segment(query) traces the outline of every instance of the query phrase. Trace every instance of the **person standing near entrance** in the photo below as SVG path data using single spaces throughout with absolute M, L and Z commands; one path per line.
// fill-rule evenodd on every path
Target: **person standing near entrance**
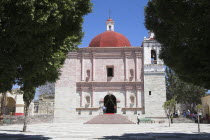
M 140 120 L 140 114 L 138 114 L 137 117 L 137 123 L 139 126 Z
M 170 115 L 171 123 L 172 125 L 173 123 L 173 114 Z
M 117 109 L 115 105 L 114 107 L 114 113 L 116 113 L 116 109 Z
M 103 106 L 102 108 L 103 110 L 104 115 L 106 112 L 106 106 Z

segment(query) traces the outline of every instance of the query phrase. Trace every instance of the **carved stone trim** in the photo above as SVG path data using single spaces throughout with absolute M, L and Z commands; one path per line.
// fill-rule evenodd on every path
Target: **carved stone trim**
M 99 110 L 99 108 L 76 108 L 76 110 Z
M 144 108 L 131 108 L 125 107 L 127 108 L 122 108 L 122 110 L 142 110 Z
M 94 91 L 111 90 L 113 91 L 118 90 L 116 91 L 123 90 L 142 90 L 143 88 L 143 82 L 78 82 L 76 83 L 77 89 L 77 91 Z

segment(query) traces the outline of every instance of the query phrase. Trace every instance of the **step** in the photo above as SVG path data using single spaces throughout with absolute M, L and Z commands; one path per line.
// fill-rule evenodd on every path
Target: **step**
M 126 117 L 119 114 L 102 114 L 104 115 L 99 115 L 88 121 L 83 124 L 135 124 L 135 123 L 127 119 Z

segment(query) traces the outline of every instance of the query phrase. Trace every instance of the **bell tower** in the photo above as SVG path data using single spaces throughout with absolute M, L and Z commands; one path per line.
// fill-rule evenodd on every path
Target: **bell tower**
M 166 93 L 165 74 L 164 64 L 163 62 L 159 57 L 159 53 L 161 48 L 161 44 L 155 40 L 155 35 L 153 32 L 149 32 L 149 37 L 147 38 L 145 37 L 143 42 L 144 56 L 144 85 L 145 105 L 145 115 L 148 117 L 165 117 L 165 112 L 162 106 L 166 100 Z

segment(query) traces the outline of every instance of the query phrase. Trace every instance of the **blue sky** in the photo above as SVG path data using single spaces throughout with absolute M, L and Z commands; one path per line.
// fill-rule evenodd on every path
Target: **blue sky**
M 148 0 L 92 0 L 93 6 L 93 12 L 84 17 L 83 31 L 85 32 L 84 39 L 83 37 L 82 44 L 78 46 L 81 47 L 88 47 L 89 44 L 92 39 L 97 35 L 105 31 L 106 31 L 106 25 L 105 23 L 109 16 L 109 10 L 110 8 L 111 17 L 115 22 L 115 31 L 120 33 L 124 35 L 129 39 L 132 46 L 141 46 L 142 41 L 145 36 L 147 37 L 148 36 L 148 32 L 145 27 L 144 24 L 144 8 L 147 4 Z

